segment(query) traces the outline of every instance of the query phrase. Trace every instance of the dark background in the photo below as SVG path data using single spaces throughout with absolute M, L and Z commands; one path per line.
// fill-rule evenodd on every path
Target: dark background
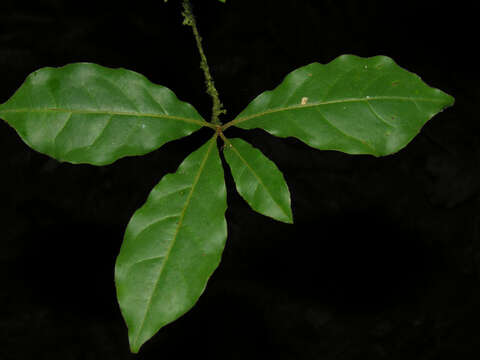
M 426 83 L 455 96 L 456 105 L 433 118 L 404 150 L 384 158 L 346 155 L 338 152 L 314 150 L 294 139 L 278 139 L 260 131 L 228 130 L 227 135 L 245 137 L 279 165 L 291 189 L 295 225 L 285 225 L 253 212 L 234 190 L 231 175 L 227 170 L 229 236 L 222 262 L 197 305 L 181 319 L 166 327 L 142 348 L 138 359 L 183 358 L 192 353 L 214 359 L 477 359 L 480 355 L 480 161 L 478 107 L 480 93 L 476 35 L 478 10 L 457 0 L 444 7 L 439 2 L 307 0 L 228 0 L 226 6 L 215 0 L 194 1 L 197 18 L 216 84 L 229 114 L 222 119 L 230 120 L 260 93 L 277 86 L 288 72 L 314 61 L 326 63 L 345 52 L 362 56 L 388 55 L 401 66 L 420 75 Z M 113 275 L 114 264 L 128 220 L 162 176 L 174 171 L 184 158 L 211 135 L 209 128 L 167 145 L 144 157 L 126 158 L 106 167 L 63 164 L 29 149 L 6 123 L 0 121 L 0 359 L 134 359 L 128 348 L 127 330 L 116 302 Z M 0 103 L 7 100 L 30 72 L 42 67 L 85 61 L 134 70 L 169 88 L 208 118 L 210 109 L 191 29 L 181 25 L 179 0 L 149 5 L 141 1 L 112 5 L 99 1 L 65 2 L 58 0 L 38 0 L 34 5 L 20 1 L 1 0 L 0 7 Z

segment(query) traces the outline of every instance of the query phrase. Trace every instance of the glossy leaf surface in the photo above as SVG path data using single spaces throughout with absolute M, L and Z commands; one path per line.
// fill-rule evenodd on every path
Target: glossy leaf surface
M 173 92 L 165 87 L 153 84 L 143 76 L 135 72 L 123 69 L 112 69 L 89 63 L 76 63 L 57 68 L 44 68 L 32 73 L 12 97 L 4 104 L 0 106 L 0 117 L 7 121 L 30 147 L 40 152 L 51 156 L 61 161 L 99 165 L 109 164 L 125 156 L 140 155 L 153 151 L 167 142 L 190 134 L 207 123 L 190 104 L 179 101 Z
M 275 164 L 270 160 L 260 151 L 241 139 L 236 138 L 232 139 L 228 139 L 224 148 L 224 152 L 225 158 L 230 167 L 236 186 L 238 192 L 254 210 L 262 214 L 283 222 L 289 223 L 293 223 L 292 213 L 290 203 L 290 195 L 288 187 L 282 174 Z
M 226 208 L 226 192 L 222 167 L 214 136 L 211 140 L 187 157 L 175 173 L 166 175 L 152 191 L 146 202 L 133 216 L 126 230 L 125 237 L 116 264 L 115 276 L 118 300 L 129 330 L 129 339 L 132 352 L 137 352 L 141 346 L 162 327 L 178 318 L 192 307 L 204 290 L 208 279 L 219 264 L 227 234 L 226 221 L 224 215 Z
M 289 74 L 280 86 L 272 91 L 265 92 L 258 97 L 226 127 L 233 125 L 246 129 L 261 128 L 274 135 L 281 137 L 295 137 L 315 148 L 326 150 L 336 150 L 352 154 L 371 154 L 377 156 L 387 155 L 398 151 L 411 141 L 425 123 L 440 111 L 453 104 L 454 99 L 442 91 L 429 87 L 416 75 L 401 68 L 390 58 L 383 56 L 364 58 L 351 55 L 343 55 L 325 65 L 314 63 L 298 69 Z

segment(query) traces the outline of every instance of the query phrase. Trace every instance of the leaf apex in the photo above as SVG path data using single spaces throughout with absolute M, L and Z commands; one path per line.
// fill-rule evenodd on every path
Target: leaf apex
M 138 354 L 141 346 L 134 346 L 132 343 L 130 346 L 130 352 L 133 354 Z
M 454 106 L 455 102 L 456 101 L 454 97 L 446 93 L 444 94 L 446 95 L 448 100 L 445 107 L 446 108 Z
M 135 334 L 133 334 L 133 333 L 129 335 L 129 342 L 130 352 L 133 354 L 138 354 L 141 348 L 145 343 L 149 339 L 141 341 L 140 337 L 141 337 L 139 333 Z
M 282 208 L 282 213 L 283 211 L 284 215 L 285 216 L 279 217 L 278 216 L 274 218 L 275 220 L 288 224 L 293 224 L 294 222 L 293 218 L 293 214 L 290 201 L 289 200 L 289 204 L 287 208 L 285 209 Z M 290 198 L 290 193 L 289 196 Z
M 290 215 L 289 218 L 286 220 L 281 222 L 283 222 L 289 224 L 294 224 L 294 221 L 292 217 Z

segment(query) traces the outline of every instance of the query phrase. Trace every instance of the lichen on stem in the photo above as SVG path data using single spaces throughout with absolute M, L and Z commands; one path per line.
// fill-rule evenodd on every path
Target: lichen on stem
M 193 14 L 191 5 L 189 0 L 183 0 L 183 9 L 182 14 L 184 18 L 183 24 L 191 27 L 193 31 L 196 41 L 197 46 L 201 59 L 200 66 L 204 73 L 207 92 L 212 98 L 213 101 L 211 122 L 216 125 L 221 125 L 219 118 L 220 115 L 226 113 L 226 111 L 223 107 L 223 105 L 220 101 L 218 92 L 214 84 L 213 78 L 210 72 L 210 69 L 208 65 L 207 59 L 202 46 L 202 39 L 198 31 L 195 18 Z

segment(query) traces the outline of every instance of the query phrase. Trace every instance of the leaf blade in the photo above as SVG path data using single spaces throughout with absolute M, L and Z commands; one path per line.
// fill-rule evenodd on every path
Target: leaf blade
M 283 137 L 294 136 L 312 147 L 322 150 L 336 150 L 351 154 L 367 154 L 382 156 L 394 153 L 402 148 L 411 141 L 425 123 L 438 112 L 453 104 L 454 99 L 442 91 L 428 87 L 418 76 L 401 68 L 390 58 L 383 56 L 364 58 L 351 55 L 343 55 L 325 65 L 314 63 L 298 69 L 289 74 L 275 90 L 265 92 L 252 101 L 234 120 L 224 126 L 224 129 L 234 125 L 244 129 L 261 128 L 276 136 Z
M 126 156 L 143 155 L 158 148 L 167 142 L 186 136 L 204 126 L 209 126 L 192 106 L 177 99 L 174 93 L 166 87 L 154 84 L 138 73 L 123 69 L 112 69 L 89 63 L 75 63 L 58 68 L 43 68 L 30 74 L 22 85 L 8 101 L 0 106 L 0 116 L 15 129 L 25 143 L 34 149 L 59 160 L 74 163 L 87 163 L 95 165 L 106 165 Z
M 254 210 L 262 214 L 282 222 L 293 223 L 293 218 L 291 208 L 289 190 L 282 173 L 274 163 L 270 160 L 260 151 L 241 139 L 237 138 L 225 139 L 226 143 L 224 150 L 225 159 L 229 165 L 232 172 L 237 190 L 240 194 Z
M 216 146 L 216 134 L 211 140 L 187 157 L 174 174 L 166 175 L 152 191 L 145 204 L 133 216 L 127 228 L 121 250 L 116 262 L 115 279 L 119 303 L 129 330 L 129 339 L 132 352 L 137 352 L 141 346 L 162 327 L 178 318 L 191 308 L 204 290 L 208 279 L 218 265 L 227 235 L 224 214 L 226 210 L 226 192 L 220 158 Z

